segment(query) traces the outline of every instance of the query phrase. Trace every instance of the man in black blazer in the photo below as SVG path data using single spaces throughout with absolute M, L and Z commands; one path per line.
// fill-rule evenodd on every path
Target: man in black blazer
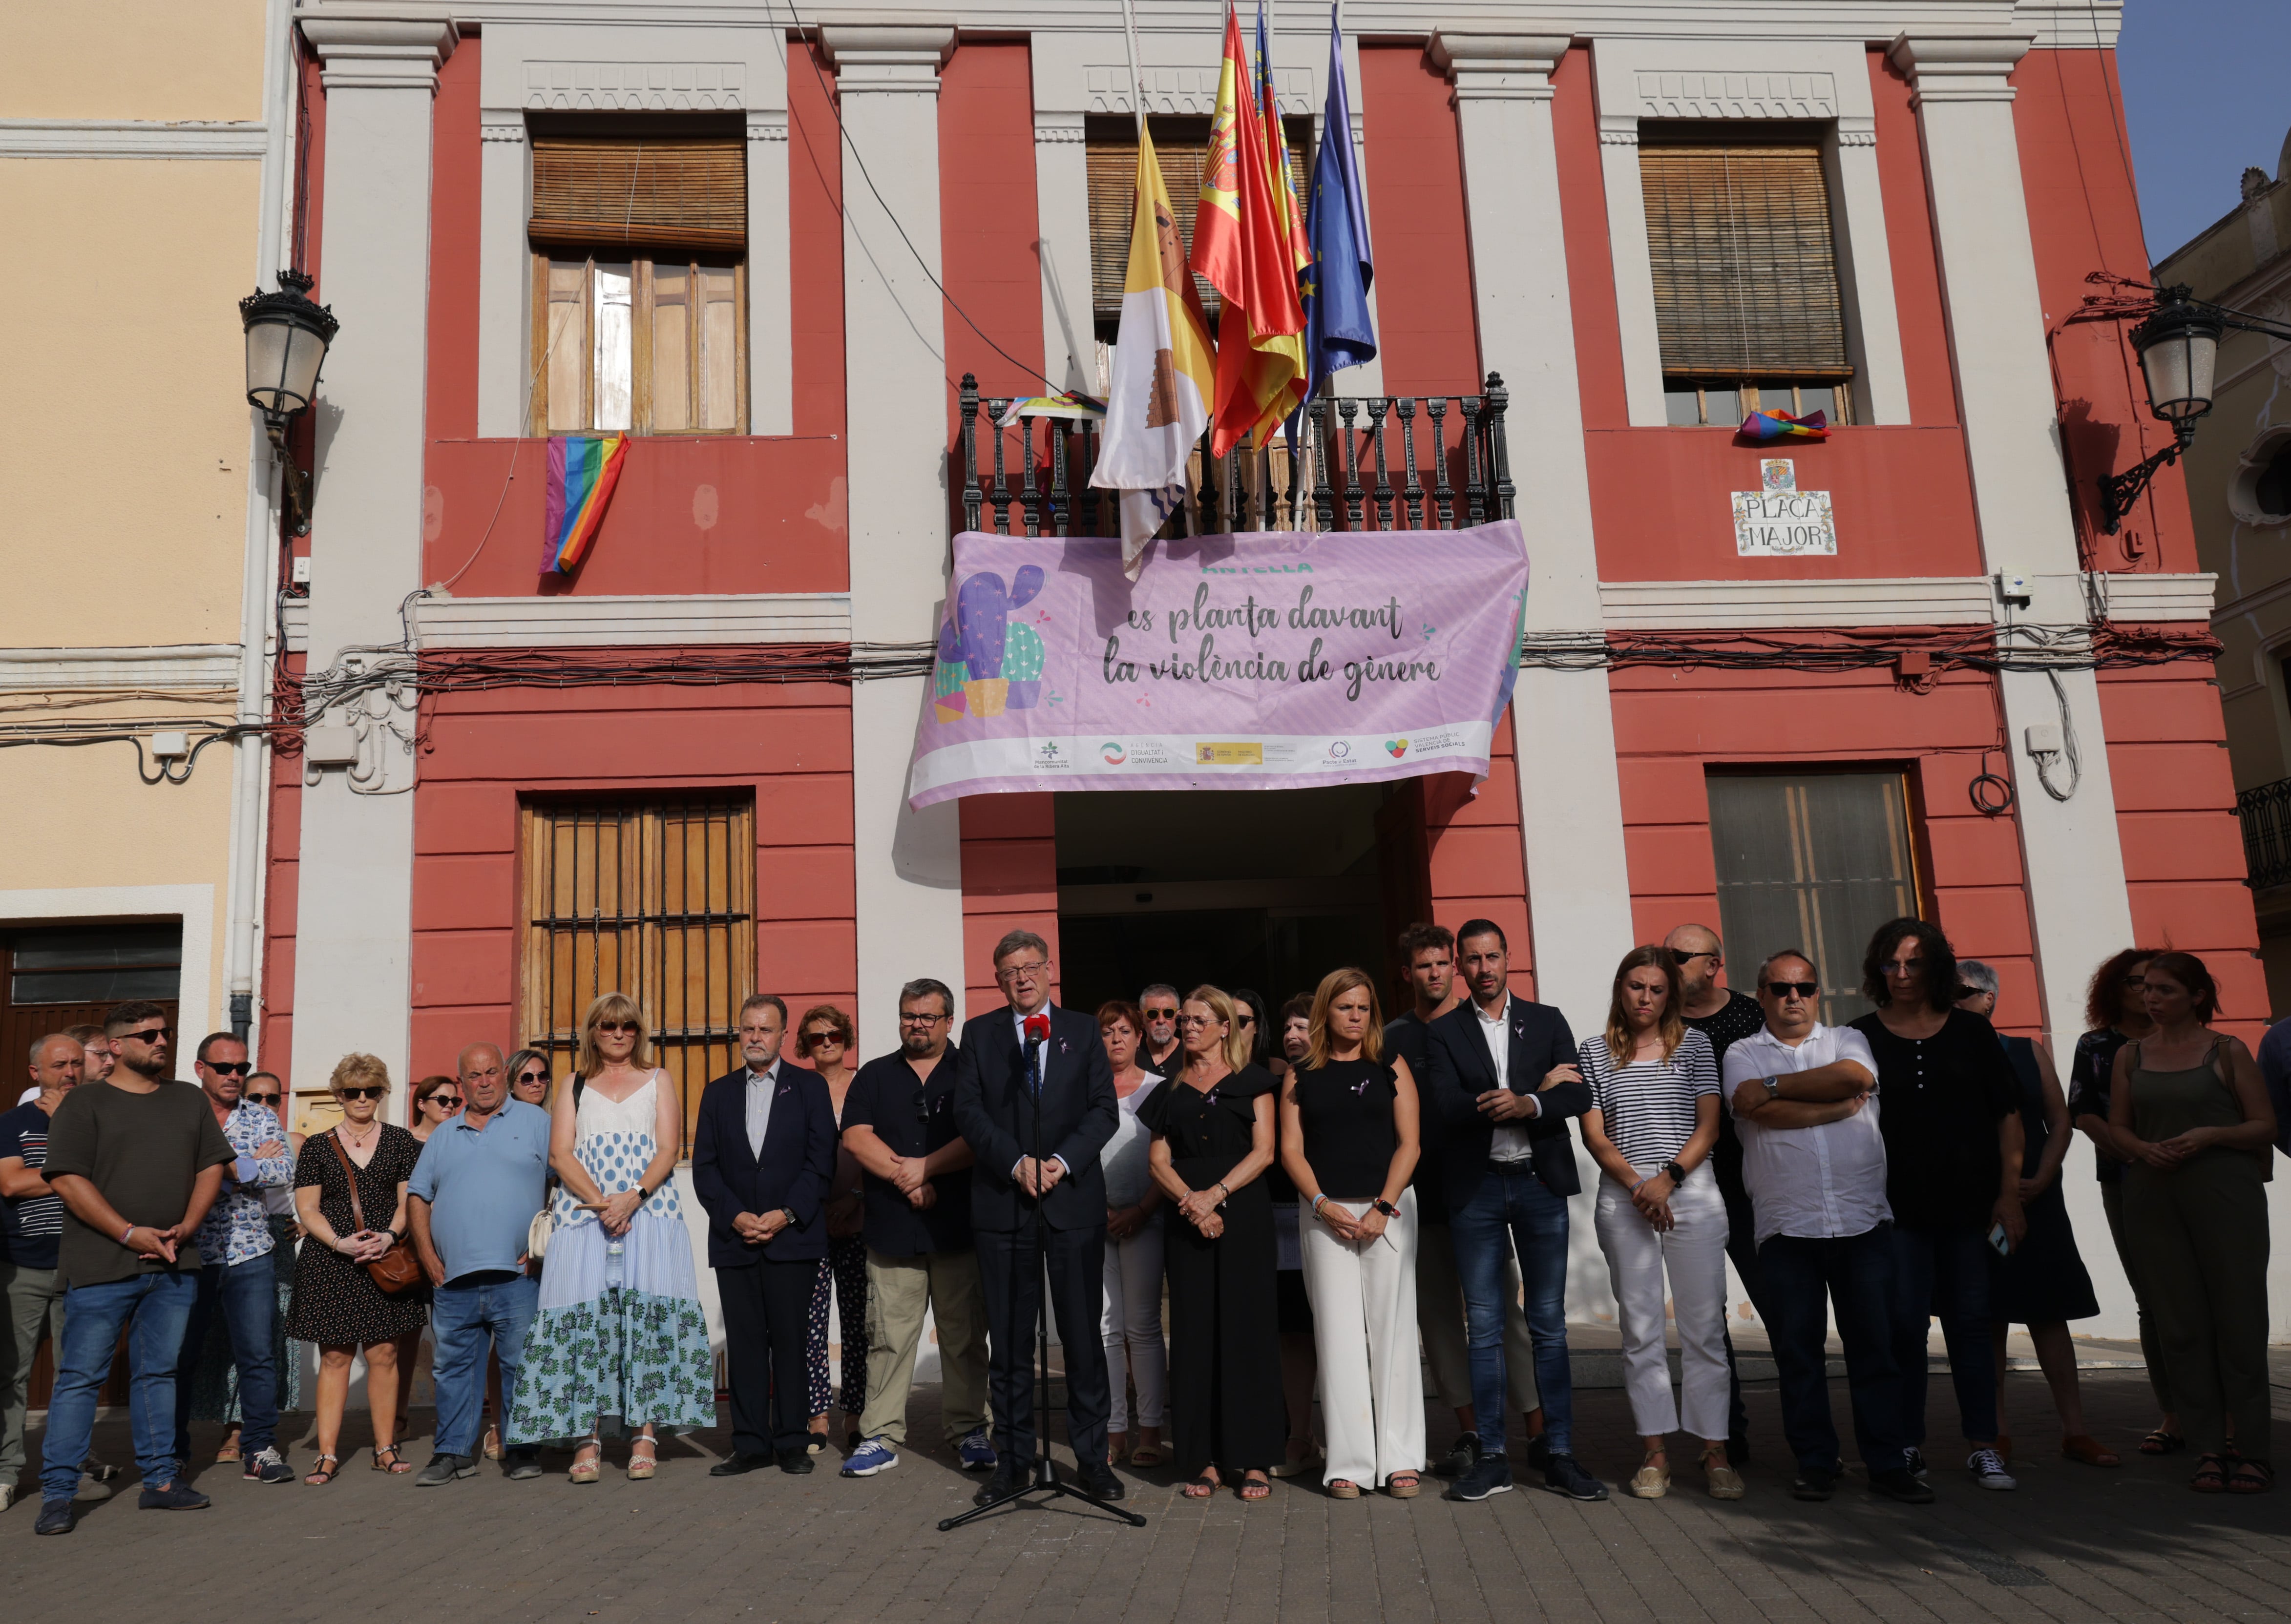
M 1546 1487 L 1580 1500 L 1604 1499 L 1607 1489 L 1579 1466 L 1571 1452 L 1572 1387 L 1564 1305 L 1570 1234 L 1567 1199 L 1582 1188 L 1566 1121 L 1591 1107 L 1591 1093 L 1578 1067 L 1579 1052 L 1566 1020 L 1556 1009 L 1511 995 L 1507 939 L 1497 923 L 1475 918 L 1457 931 L 1458 960 L 1471 996 L 1429 1024 L 1425 1033 L 1425 1092 L 1446 1130 L 1442 1159 L 1458 1271 L 1467 1309 L 1470 1367 L 1481 1457 L 1444 1494 L 1450 1499 L 1477 1500 L 1513 1487 L 1505 1451 L 1506 1359 L 1502 1333 L 1507 1255 L 1515 1247 L 1547 1431 Z
M 997 945 L 993 961 L 1007 1006 L 965 1023 L 958 1057 L 953 1105 L 956 1126 L 977 1156 L 972 1187 L 973 1225 L 986 1303 L 996 1475 L 975 1497 L 982 1504 L 1025 1484 L 1035 1445 L 1033 1347 L 1044 1266 L 1036 1250 L 1037 1217 L 1044 1227 L 1052 1306 L 1065 1353 L 1069 1436 L 1081 1487 L 1101 1499 L 1119 1499 L 1124 1490 L 1106 1462 L 1110 1389 L 1101 1331 L 1106 1202 L 1100 1154 L 1115 1130 L 1118 1108 L 1111 1066 L 1096 1025 L 1088 1016 L 1051 1007 L 1048 944 L 1033 933 L 1014 929 Z
M 784 1473 L 812 1472 L 808 1437 L 806 1346 L 810 1303 L 828 1242 L 823 1210 L 835 1166 L 835 1128 L 828 1088 L 815 1071 L 784 1064 L 779 1054 L 787 1025 L 786 1005 L 774 995 L 748 998 L 739 1014 L 740 1038 L 745 1065 L 708 1084 L 700 1105 L 692 1154 L 693 1186 L 709 1218 L 708 1258 L 717 1275 L 725 1329 L 732 1414 L 732 1452 L 711 1469 L 711 1476 L 737 1475 L 775 1460 Z

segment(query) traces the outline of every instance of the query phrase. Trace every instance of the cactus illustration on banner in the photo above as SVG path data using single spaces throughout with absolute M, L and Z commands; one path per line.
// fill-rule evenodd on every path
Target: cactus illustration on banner
M 968 700 L 964 690 L 969 670 L 961 655 L 960 644 L 952 622 L 942 626 L 937 645 L 935 679 L 936 719 L 941 722 L 953 722 L 966 713 Z
M 970 717 L 983 719 L 1001 715 L 1007 705 L 1031 709 L 1038 701 L 1045 656 L 1041 639 L 1030 627 L 1009 625 L 1009 613 L 1033 600 L 1041 590 L 1045 575 L 1039 565 L 1020 567 L 1008 588 L 1000 574 L 981 573 L 967 578 L 957 591 L 952 621 L 941 631 L 939 690 L 946 693 L 950 663 L 960 662 L 963 705 Z M 953 701 L 941 697 L 936 713 L 940 720 L 953 720 Z

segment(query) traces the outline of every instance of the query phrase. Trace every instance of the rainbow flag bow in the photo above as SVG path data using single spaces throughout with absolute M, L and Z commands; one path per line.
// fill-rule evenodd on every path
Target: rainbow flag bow
M 543 573 L 571 574 L 582 560 L 597 534 L 621 471 L 627 445 L 625 435 L 555 437 L 549 443 Z
M 1795 438 L 1800 439 L 1826 440 L 1829 432 L 1825 414 L 1818 410 L 1801 417 L 1793 417 L 1777 409 L 1761 409 L 1748 414 L 1738 432 L 1742 438 L 1762 442 Z

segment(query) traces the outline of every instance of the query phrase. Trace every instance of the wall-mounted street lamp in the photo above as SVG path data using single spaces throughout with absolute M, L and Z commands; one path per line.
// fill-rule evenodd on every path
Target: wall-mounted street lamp
M 2176 460 L 2193 439 L 2198 421 L 2211 410 L 2217 349 L 2222 334 L 2229 329 L 2257 333 L 2291 342 L 2291 327 L 2193 298 L 2184 285 L 2158 287 L 2156 310 L 2131 331 L 2130 340 L 2140 359 L 2151 414 L 2173 427 L 2174 442 L 2122 473 L 2100 478 L 2105 533 L 2113 534 L 2158 469 Z
M 310 406 L 326 350 L 340 325 L 328 308 L 318 305 L 307 296 L 314 278 L 292 270 L 281 270 L 277 292 L 256 292 L 240 301 L 246 350 L 246 398 L 262 413 L 282 478 L 291 533 L 301 536 L 310 530 L 310 480 L 286 453 L 285 440 L 293 418 Z

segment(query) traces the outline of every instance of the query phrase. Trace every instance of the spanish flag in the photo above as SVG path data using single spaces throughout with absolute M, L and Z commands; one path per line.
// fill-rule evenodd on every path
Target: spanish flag
M 1306 370 L 1295 242 L 1282 205 L 1288 191 L 1286 174 L 1276 177 L 1259 104 L 1258 82 L 1251 71 L 1236 17 L 1229 2 L 1220 81 L 1207 152 L 1190 266 L 1218 289 L 1224 302 L 1216 376 L 1212 454 L 1222 456 L 1246 434 L 1261 446 L 1301 401 Z
M 1208 404 L 1214 390 L 1214 350 L 1151 137 L 1140 131 L 1132 233 L 1101 454 L 1090 480 L 1095 487 L 1120 491 L 1125 574 L 1136 580 L 1146 546 L 1184 499 L 1188 455 L 1208 423 Z

